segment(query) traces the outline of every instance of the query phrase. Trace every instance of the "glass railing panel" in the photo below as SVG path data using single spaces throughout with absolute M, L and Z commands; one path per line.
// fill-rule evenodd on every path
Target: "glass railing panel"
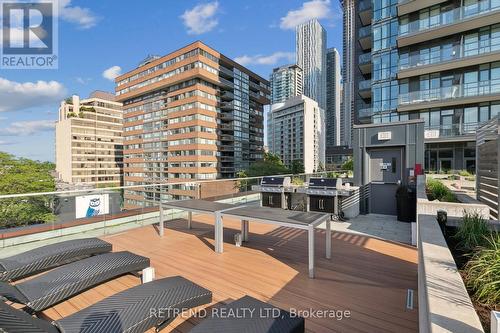
M 495 79 L 495 80 L 480 82 L 475 82 L 459 85 L 455 85 L 448 87 L 444 87 L 426 90 L 417 91 L 401 94 L 399 96 L 399 105 L 414 103 L 429 102 L 436 101 L 459 98 L 472 97 L 495 94 L 500 93 L 500 79 Z
M 370 37 L 372 31 L 371 26 L 367 26 L 360 29 L 359 30 L 359 36 L 360 40 L 362 38 Z
M 38 241 L 57 242 L 65 240 L 86 237 L 99 237 L 151 225 L 159 230 L 160 213 L 164 222 L 186 218 L 186 212 L 165 208 L 160 203 L 164 204 L 173 201 L 193 198 L 239 204 L 257 204 L 261 196 L 254 186 L 260 184 L 262 177 L 241 178 L 210 180 L 187 180 L 176 182 L 149 184 L 98 189 L 44 193 L 4 195 L 0 195 L 0 247 L 9 247 L 15 245 L 31 244 Z M 305 181 L 309 175 L 302 174 L 293 176 L 296 182 Z
M 372 57 L 370 52 L 368 53 L 364 53 L 360 55 L 358 59 L 359 59 L 359 64 L 366 64 L 371 62 Z
M 467 135 L 474 135 L 476 131 L 480 124 L 480 123 L 476 122 L 474 123 L 470 123 L 454 124 L 446 125 L 426 126 L 425 129 L 426 134 L 425 135 L 427 139 L 432 138 L 436 138 L 434 139 L 445 137 L 455 137 Z
M 370 0 L 364 0 L 359 3 L 359 11 L 361 12 L 367 10 L 371 10 L 372 8 L 372 1 Z
M 371 80 L 364 80 L 359 82 L 359 90 L 371 90 Z
M 460 21 L 495 11 L 500 9 L 500 3 L 495 0 L 486 0 L 471 4 L 473 5 L 459 7 L 445 12 L 442 12 L 437 15 L 431 16 L 427 18 L 413 21 L 405 24 L 400 24 L 399 31 L 399 35 L 402 36 L 413 33 L 423 31 L 441 26 L 459 22 Z
M 451 61 L 497 51 L 500 51 L 500 41 L 490 40 L 490 42 L 494 44 L 478 47 L 477 43 L 473 44 L 457 45 L 450 48 L 443 48 L 436 52 L 427 52 L 424 54 L 414 54 L 406 57 L 404 56 L 400 57 L 399 64 L 399 69 L 403 70 L 432 64 L 436 64 L 447 61 Z

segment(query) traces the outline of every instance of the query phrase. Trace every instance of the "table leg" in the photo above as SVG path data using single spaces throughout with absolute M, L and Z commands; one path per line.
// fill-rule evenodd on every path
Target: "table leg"
M 308 230 L 308 262 L 309 274 L 309 278 L 314 278 L 314 227 L 309 225 Z
M 331 221 L 329 218 L 326 222 L 326 257 L 327 259 L 331 259 L 331 251 L 332 253 L 331 246 Z
M 190 210 L 188 213 L 188 229 L 191 229 L 192 221 L 192 213 Z
M 339 216 L 338 201 L 338 197 L 336 194 L 334 197 L 334 214 L 337 216 Z
M 159 233 L 160 237 L 163 237 L 164 235 L 164 211 L 163 206 L 160 201 L 159 214 Z
M 222 217 L 218 212 L 215 216 L 215 252 L 218 253 L 223 253 L 223 222 Z
M 248 242 L 249 226 L 249 221 L 247 220 L 241 220 L 241 227 L 242 241 L 246 242 L 247 240 Z

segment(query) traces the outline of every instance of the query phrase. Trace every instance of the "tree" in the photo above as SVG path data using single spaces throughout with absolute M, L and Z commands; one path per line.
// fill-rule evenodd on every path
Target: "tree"
M 244 175 L 247 177 L 268 176 L 273 175 L 286 174 L 291 173 L 289 169 L 285 166 L 278 155 L 271 153 L 264 153 L 264 159 L 256 162 L 251 165 L 248 170 L 239 173 L 238 176 Z
M 292 162 L 291 169 L 291 173 L 296 174 L 300 174 L 305 173 L 304 165 L 303 164 L 301 160 L 295 160 Z
M 341 169 L 347 171 L 353 171 L 353 161 L 352 157 L 349 157 L 347 161 L 346 161 L 342 164 Z
M 47 162 L 41 162 L 23 158 L 16 158 L 8 153 L 0 152 L 0 194 L 4 195 L 9 194 L 14 194 L 55 191 L 55 183 L 54 179 L 51 175 L 51 171 L 54 170 L 54 164 Z M 54 215 L 52 211 L 53 196 L 33 196 L 17 198 L 0 199 L 0 228 L 11 227 L 32 224 L 49 222 L 54 220 Z

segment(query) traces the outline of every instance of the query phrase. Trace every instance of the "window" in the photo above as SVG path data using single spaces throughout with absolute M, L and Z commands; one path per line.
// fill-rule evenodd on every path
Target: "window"
M 397 72 L 398 58 L 397 50 L 393 50 L 382 54 L 374 55 L 372 59 L 373 63 L 373 80 L 377 81 L 378 80 L 383 80 L 393 78 L 395 77 Z
M 464 108 L 464 124 L 472 124 L 477 123 L 478 119 L 478 108 L 476 107 L 466 107 L 468 108 Z
M 398 100 L 398 96 L 399 88 L 397 80 L 387 82 L 379 83 L 374 84 L 372 89 L 373 101 L 373 112 L 379 112 L 391 110 L 396 109 Z
M 396 6 L 398 1 L 396 0 L 374 0 L 373 3 L 373 19 L 376 21 L 389 17 L 394 16 L 396 16 Z M 370 1 L 372 0 L 367 0 Z
M 383 23 L 373 26 L 373 51 L 376 51 L 396 46 L 396 39 L 398 32 L 398 23 L 397 19 L 391 19 L 393 20 L 383 22 Z

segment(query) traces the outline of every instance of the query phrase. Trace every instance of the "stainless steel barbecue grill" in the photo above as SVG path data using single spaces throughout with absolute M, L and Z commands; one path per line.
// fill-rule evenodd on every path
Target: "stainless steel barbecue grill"
M 296 190 L 291 186 L 291 177 L 263 177 L 260 186 L 257 186 L 253 189 L 261 192 L 261 205 L 263 206 L 286 209 L 289 208 L 289 194 Z
M 345 196 L 351 195 L 352 191 L 348 189 L 344 186 L 342 178 L 310 178 L 307 187 L 302 187 L 297 189 L 297 193 L 305 193 L 307 196 L 307 211 L 312 211 L 323 212 L 332 214 L 332 219 L 337 219 L 342 218 L 342 213 L 340 207 L 341 207 L 339 198 Z

